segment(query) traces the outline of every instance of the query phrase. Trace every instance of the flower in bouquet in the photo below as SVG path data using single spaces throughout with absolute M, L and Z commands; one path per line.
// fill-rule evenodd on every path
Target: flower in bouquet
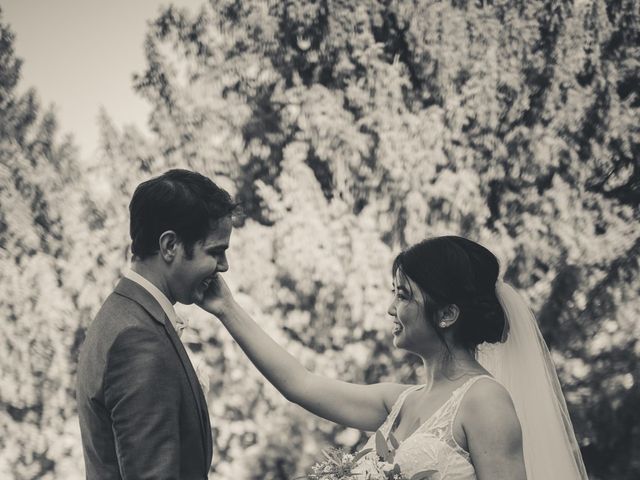
M 391 432 L 387 440 L 379 429 L 375 435 L 375 443 L 376 447 L 377 461 L 372 463 L 372 469 L 367 474 L 364 480 L 431 480 L 436 472 L 435 470 L 426 470 L 417 472 L 410 476 L 408 476 L 403 473 L 399 464 L 395 462 L 395 454 L 400 445 L 398 441 Z
M 332 448 L 322 451 L 325 460 L 315 463 L 311 468 L 313 473 L 299 478 L 306 478 L 310 480 L 341 480 L 354 478 L 357 474 L 352 472 L 359 460 L 373 450 L 369 449 L 364 450 L 354 455 L 341 449 Z
M 367 458 L 367 469 L 358 468 L 359 461 L 373 451 L 372 449 L 365 449 L 354 455 L 340 449 L 323 450 L 324 460 L 316 463 L 311 468 L 313 473 L 299 478 L 306 478 L 310 480 L 344 480 L 348 479 L 363 480 L 429 480 L 433 478 L 434 470 L 427 470 L 418 472 L 409 477 L 402 473 L 400 465 L 394 462 L 395 453 L 400 444 L 392 433 L 387 440 L 381 432 L 377 430 L 375 437 L 376 451 L 372 458 Z

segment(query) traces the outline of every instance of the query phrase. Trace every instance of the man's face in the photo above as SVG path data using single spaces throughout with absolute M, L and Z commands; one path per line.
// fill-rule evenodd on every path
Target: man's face
M 228 216 L 218 221 L 205 239 L 194 244 L 192 257 L 188 259 L 183 245 L 179 244 L 178 250 L 175 261 L 172 266 L 171 280 L 170 281 L 173 300 L 185 304 L 190 304 L 200 302 L 210 282 L 218 272 L 226 272 L 229 267 L 226 257 L 226 250 L 228 249 L 232 228 L 231 216 Z

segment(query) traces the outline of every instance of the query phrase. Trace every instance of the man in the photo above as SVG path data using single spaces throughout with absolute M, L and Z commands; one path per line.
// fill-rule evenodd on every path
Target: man
M 235 207 L 228 193 L 200 174 L 184 170 L 171 170 L 138 186 L 130 203 L 130 229 L 133 257 L 132 266 L 105 301 L 89 328 L 79 359 L 77 385 L 77 397 L 87 479 L 206 479 L 212 460 L 212 440 L 206 400 L 193 367 L 179 338 L 180 322 L 172 306 L 177 302 L 185 304 L 200 303 L 209 284 L 218 273 L 228 270 L 226 255 L 232 228 L 231 216 Z

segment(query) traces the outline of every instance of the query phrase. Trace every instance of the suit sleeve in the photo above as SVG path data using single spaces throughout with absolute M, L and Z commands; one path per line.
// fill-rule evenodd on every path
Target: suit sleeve
M 181 393 L 178 372 L 174 364 L 170 364 L 167 357 L 170 353 L 154 332 L 137 327 L 131 327 L 121 332 L 115 340 L 109 352 L 105 377 L 105 404 L 111 415 L 120 471 L 122 479 L 178 479 L 180 466 L 179 412 Z

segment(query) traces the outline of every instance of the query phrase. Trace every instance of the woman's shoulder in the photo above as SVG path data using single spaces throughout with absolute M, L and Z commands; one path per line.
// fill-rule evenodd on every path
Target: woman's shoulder
M 495 411 L 502 412 L 506 409 L 515 411 L 511 397 L 506 388 L 496 380 L 487 375 L 484 375 L 474 381 L 465 393 L 460 404 L 460 412 L 462 415 L 465 411 L 469 413 L 491 413 Z
M 505 387 L 488 375 L 475 381 L 468 390 L 461 401 L 458 416 L 465 431 L 487 432 L 487 430 L 500 431 L 503 435 L 512 436 L 519 436 L 521 431 L 519 422 L 511 396 Z
M 404 384 L 389 382 L 377 383 L 376 386 L 382 396 L 385 408 L 389 414 L 393 407 L 397 403 L 401 396 L 413 388 L 417 388 L 417 385 Z
M 474 402 L 488 400 L 490 399 L 507 401 L 511 399 L 510 395 L 506 388 L 498 381 L 488 374 L 484 375 L 484 374 L 472 379 L 471 385 L 465 395 L 465 401 Z

